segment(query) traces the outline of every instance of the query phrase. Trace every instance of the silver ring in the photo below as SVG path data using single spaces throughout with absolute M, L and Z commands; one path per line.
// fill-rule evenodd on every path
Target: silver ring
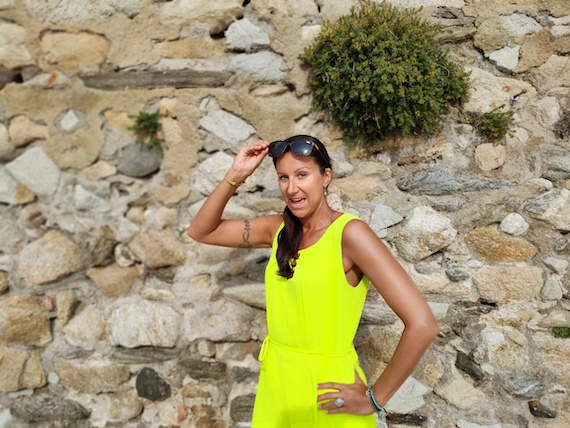
M 338 397 L 335 401 L 335 405 L 338 407 L 342 407 L 344 403 L 344 400 L 342 398 Z

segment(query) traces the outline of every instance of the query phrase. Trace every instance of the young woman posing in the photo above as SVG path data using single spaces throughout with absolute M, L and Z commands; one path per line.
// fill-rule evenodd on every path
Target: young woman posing
M 380 410 L 412 372 L 438 331 L 438 325 L 428 305 L 402 267 L 368 225 L 353 215 L 334 210 L 327 204 L 326 191 L 332 177 L 331 160 L 323 144 L 313 136 L 301 135 L 270 143 L 258 141 L 241 149 L 225 177 L 207 199 L 187 230 L 188 236 L 201 243 L 230 247 L 271 248 L 271 255 L 265 274 L 268 335 L 263 344 L 259 358 L 262 363 L 252 422 L 252 428 L 297 428 L 320 427 L 343 428 L 376 427 L 374 413 Z M 370 281 L 405 325 L 400 341 L 389 364 L 373 386 L 368 386 L 352 344 L 360 319 Z M 268 154 L 273 159 L 280 189 L 286 204 L 285 213 L 242 220 L 222 220 L 224 208 L 237 187 L 249 177 Z

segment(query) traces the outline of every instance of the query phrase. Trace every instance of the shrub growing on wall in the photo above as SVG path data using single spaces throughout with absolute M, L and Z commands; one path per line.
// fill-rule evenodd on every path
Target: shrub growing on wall
M 460 67 L 448 59 L 447 52 L 436 39 L 440 28 L 421 19 L 416 9 L 399 9 L 389 4 L 364 1 L 361 8 L 353 8 L 350 15 L 343 16 L 334 23 L 325 22 L 322 31 L 300 56 L 301 60 L 310 67 L 309 85 L 313 91 L 313 109 L 328 112 L 332 119 L 339 124 L 347 140 L 366 146 L 376 146 L 390 133 L 396 132 L 405 135 L 413 133 L 432 133 L 440 129 L 440 118 L 450 103 L 461 103 L 466 100 L 468 91 L 467 76 Z

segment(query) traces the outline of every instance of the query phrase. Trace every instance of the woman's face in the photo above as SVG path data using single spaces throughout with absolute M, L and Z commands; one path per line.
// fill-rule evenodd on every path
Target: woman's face
M 295 216 L 299 218 L 304 218 L 309 216 L 326 203 L 324 192 L 332 177 L 332 172 L 329 167 L 322 174 L 320 167 L 313 156 L 297 156 L 288 151 L 277 160 L 276 168 L 280 190 L 288 207 Z

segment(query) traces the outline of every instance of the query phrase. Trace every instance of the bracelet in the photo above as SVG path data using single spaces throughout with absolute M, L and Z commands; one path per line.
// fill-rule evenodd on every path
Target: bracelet
M 385 408 L 377 403 L 376 399 L 375 399 L 373 391 L 371 387 L 368 387 L 366 391 L 366 397 L 367 395 L 370 399 L 371 403 L 377 412 L 387 412 Z
M 245 181 L 245 180 L 241 182 L 231 181 L 225 176 L 224 175 L 224 180 L 229 184 L 232 186 L 237 188 L 238 187 L 242 185 Z

